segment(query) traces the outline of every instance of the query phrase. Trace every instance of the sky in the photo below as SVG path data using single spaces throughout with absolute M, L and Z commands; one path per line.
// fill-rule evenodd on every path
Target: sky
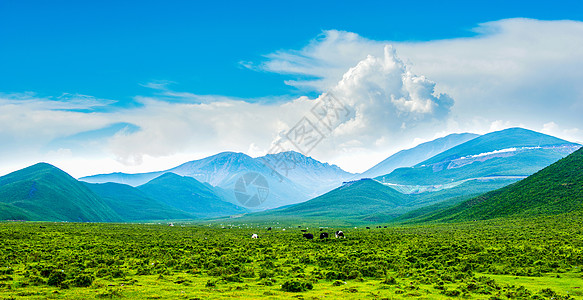
M 0 176 L 41 161 L 52 163 L 76 177 L 109 172 L 140 172 L 167 169 L 178 164 L 224 151 L 242 152 L 256 157 L 278 149 L 298 151 L 351 172 L 362 172 L 399 150 L 455 132 L 483 133 L 518 126 L 583 143 L 583 39 L 583 2 L 579 1 L 416 1 L 414 6 L 407 2 L 379 1 L 252 1 L 242 2 L 220 1 L 26 1 L 0 0 Z M 318 143 L 307 148 L 293 141 L 289 132 L 306 124 L 321 126 Z M 332 126 L 323 126 L 314 112 L 324 103 L 336 103 L 342 114 Z

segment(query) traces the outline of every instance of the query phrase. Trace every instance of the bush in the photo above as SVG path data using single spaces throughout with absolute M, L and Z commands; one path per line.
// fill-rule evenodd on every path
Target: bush
M 397 283 L 395 278 L 391 276 L 392 277 L 387 277 L 381 282 L 382 284 L 395 285 Z
M 62 286 L 67 277 L 67 276 L 63 271 L 57 270 L 59 271 L 55 271 L 50 274 L 47 281 L 47 284 L 51 286 Z
M 114 289 L 108 289 L 104 291 L 97 294 L 96 297 L 99 298 L 117 298 L 122 297 L 121 290 L 122 289 L 116 288 Z
M 35 275 L 30 275 L 27 280 L 27 284 L 33 286 L 37 286 L 44 285 L 45 283 L 45 282 L 42 278 Z
M 14 273 L 14 269 L 10 267 L 6 267 L 4 268 L 0 268 L 0 275 L 10 275 Z
M 340 286 L 346 284 L 345 282 L 338 280 L 335 281 L 331 284 L 334 286 Z
M 456 289 L 451 289 L 453 290 L 444 290 L 443 294 L 444 293 L 447 296 L 456 297 L 460 295 L 461 293 L 462 292 Z
M 309 282 L 302 282 L 295 280 L 291 280 L 293 281 L 287 281 L 282 285 L 282 289 L 287 292 L 302 292 L 304 291 L 313 289 L 313 285 Z
M 90 275 L 86 274 L 80 274 L 73 279 L 73 285 L 77 287 L 90 287 L 94 280 L 94 277 Z
M 95 276 L 98 278 L 101 278 L 108 277 L 110 274 L 109 270 L 106 268 L 100 268 L 95 272 Z
M 263 278 L 257 283 L 260 285 L 269 286 L 273 286 L 276 282 L 276 280 L 271 278 Z
M 205 285 L 205 287 L 209 288 L 213 288 L 216 287 L 216 281 L 210 280 L 208 280 Z
M 228 282 L 243 282 L 243 279 L 238 275 L 240 274 L 235 274 L 233 275 L 225 275 L 221 277 L 224 280 Z

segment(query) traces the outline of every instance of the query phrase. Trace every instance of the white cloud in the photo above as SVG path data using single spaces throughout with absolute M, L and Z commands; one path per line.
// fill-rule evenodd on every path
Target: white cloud
M 55 151 L 43 152 L 43 146 L 53 140 L 119 123 L 129 124 L 138 129 L 118 131 L 98 146 L 119 168 L 119 163 L 133 169 L 144 164 L 144 158 L 164 158 L 190 153 L 196 158 L 221 151 L 252 151 L 257 155 L 266 153 L 274 140 L 291 128 L 304 117 L 313 117 L 311 110 L 320 99 L 301 97 L 291 101 L 268 104 L 261 102 L 251 102 L 223 97 L 215 97 L 210 101 L 197 101 L 204 96 L 170 90 L 165 82 L 143 85 L 160 92 L 155 97 L 135 97 L 141 106 L 94 113 L 72 111 L 67 108 L 80 106 L 76 103 L 60 102 L 58 106 L 64 110 L 54 110 L 55 104 L 46 99 L 28 99 L 24 101 L 9 101 L 0 107 L 0 122 L 5 121 L 6 134 L 14 138 L 25 136 L 22 143 L 31 148 L 35 148 L 39 156 L 52 161 L 63 161 L 63 155 L 56 155 Z M 350 115 L 346 115 L 337 129 L 329 133 L 312 154 L 325 162 L 339 157 L 336 153 L 353 155 L 358 151 L 384 149 L 388 143 L 398 144 L 412 130 L 423 124 L 432 123 L 448 111 L 453 101 L 445 95 L 434 93 L 435 83 L 423 77 L 412 74 L 391 48 L 387 47 L 381 57 L 369 56 L 348 70 L 332 91 L 350 110 Z M 71 160 L 81 158 L 84 153 L 77 153 L 75 149 L 68 149 L 66 153 Z M 305 149 L 290 146 L 290 150 L 301 151 Z M 22 113 L 13 113 L 11 109 L 17 109 Z M 15 124 L 26 124 L 26 128 L 22 128 Z
M 349 68 L 368 55 L 381 57 L 385 43 L 391 44 L 400 56 L 409 66 L 412 72 L 423 75 L 437 83 L 436 92 L 449 94 L 456 102 L 452 107 L 450 124 L 456 123 L 459 130 L 482 132 L 487 131 L 493 122 L 511 123 L 538 130 L 546 123 L 553 121 L 565 128 L 581 128 L 580 117 L 583 113 L 583 75 L 583 22 L 573 21 L 544 21 L 528 19 L 508 19 L 480 24 L 475 30 L 475 37 L 420 42 L 398 42 L 369 40 L 354 33 L 332 30 L 324 31 L 322 35 L 300 50 L 280 51 L 268 56 L 269 60 L 262 65 L 265 70 L 287 74 L 305 75 L 318 78 L 289 82 L 295 86 L 319 91 L 329 89 L 344 75 L 340 70 Z M 418 101 L 410 104 L 420 110 L 430 108 Z M 582 140 L 583 136 L 579 135 L 570 138 Z
M 304 80 L 286 81 L 291 85 L 312 91 L 329 91 L 350 107 L 350 114 L 309 154 L 320 160 L 336 163 L 350 171 L 363 171 L 393 152 L 453 132 L 471 132 L 482 133 L 514 126 L 522 126 L 575 141 L 583 141 L 580 118 L 583 113 L 583 51 L 583 23 L 571 21 L 542 21 L 523 19 L 512 19 L 480 24 L 475 37 L 425 42 L 405 43 L 369 40 L 354 33 L 328 30 L 300 50 L 284 50 L 266 55 L 266 61 L 256 64 L 245 62 L 241 66 L 277 73 L 299 75 Z M 143 105 L 130 108 L 112 108 L 112 101 L 80 95 L 63 95 L 54 99 L 40 98 L 33 94 L 0 95 L 0 138 L 10 146 L 0 150 L 2 166 L 1 173 L 41 160 L 63 164 L 76 176 L 108 171 L 140 171 L 158 169 L 223 151 L 238 151 L 259 155 L 267 151 L 272 142 L 309 113 L 316 101 L 305 97 L 291 100 L 279 98 L 252 101 L 215 95 L 202 95 L 171 90 L 169 82 L 160 81 L 142 85 L 155 90 L 154 96 L 134 98 Z M 97 146 L 104 156 L 86 158 L 75 148 L 52 152 L 42 148 L 52 140 L 98 129 L 117 123 L 134 124 L 139 130 L 118 132 Z

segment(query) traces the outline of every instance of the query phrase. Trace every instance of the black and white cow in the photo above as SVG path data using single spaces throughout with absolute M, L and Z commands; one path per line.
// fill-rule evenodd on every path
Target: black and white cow
M 336 231 L 335 233 L 335 237 L 338 238 L 345 238 L 345 236 L 343 232 L 344 231 Z
M 254 233 L 255 234 L 252 234 L 251 238 L 254 239 L 258 239 L 258 235 Z
M 320 239 L 327 239 L 329 236 L 330 235 L 326 232 L 321 232 L 320 235 Z

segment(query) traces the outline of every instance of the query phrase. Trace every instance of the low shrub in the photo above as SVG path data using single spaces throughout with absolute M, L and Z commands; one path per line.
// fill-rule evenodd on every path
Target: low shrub
M 313 289 L 313 287 L 312 283 L 308 282 L 303 282 L 296 280 L 292 280 L 290 281 L 286 281 L 282 286 L 282 290 L 286 291 L 287 292 L 301 292 Z

